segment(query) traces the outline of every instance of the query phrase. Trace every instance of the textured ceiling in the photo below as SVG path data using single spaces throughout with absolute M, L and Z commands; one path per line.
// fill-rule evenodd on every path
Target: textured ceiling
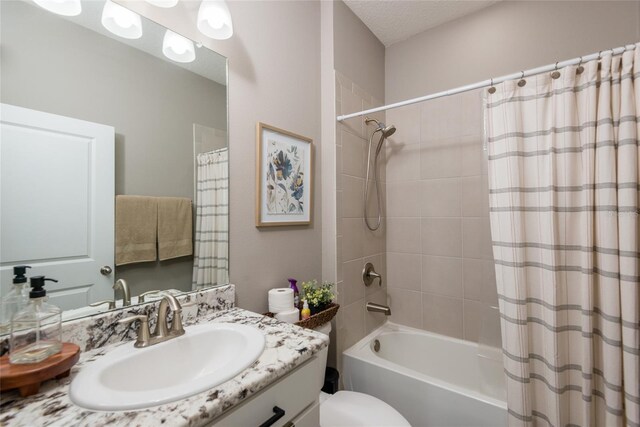
M 500 0 L 474 0 L 470 1 L 456 0 L 344 0 L 347 5 L 365 24 L 385 46 L 389 46 L 426 30 L 480 10 L 495 3 Z

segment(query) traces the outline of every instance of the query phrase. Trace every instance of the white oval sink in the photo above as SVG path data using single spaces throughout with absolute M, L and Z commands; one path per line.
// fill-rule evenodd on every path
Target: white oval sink
M 115 411 L 141 409 L 182 399 L 214 387 L 230 379 L 251 365 L 262 353 L 265 342 L 264 335 L 256 328 L 242 324 L 228 323 L 213 323 L 186 327 L 184 335 L 147 348 L 135 348 L 132 342 L 119 347 L 90 363 L 77 374 L 70 386 L 70 398 L 77 405 L 90 410 Z

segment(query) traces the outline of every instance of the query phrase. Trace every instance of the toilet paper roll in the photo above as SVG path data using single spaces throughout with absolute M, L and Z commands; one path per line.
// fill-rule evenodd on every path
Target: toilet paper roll
M 278 313 L 287 311 L 291 311 L 294 307 L 294 294 L 293 289 L 289 288 L 273 288 L 268 293 L 268 297 L 269 311 L 272 313 Z
M 296 308 L 291 310 L 278 313 L 275 316 L 275 318 L 281 321 L 288 323 L 294 323 L 298 321 L 299 321 L 299 309 Z

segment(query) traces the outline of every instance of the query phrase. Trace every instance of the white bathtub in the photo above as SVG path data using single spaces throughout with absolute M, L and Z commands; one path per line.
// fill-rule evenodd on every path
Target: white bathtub
M 446 426 L 467 427 L 498 427 L 507 425 L 507 411 L 502 360 L 500 350 L 388 322 L 343 353 L 343 383 L 346 389 L 366 393 L 382 399 L 396 409 L 415 427 L 442 427 Z M 380 344 L 379 352 L 374 351 L 374 344 L 377 339 Z

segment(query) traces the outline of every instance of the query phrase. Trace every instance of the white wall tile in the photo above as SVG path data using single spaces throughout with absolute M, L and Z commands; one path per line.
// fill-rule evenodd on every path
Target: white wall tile
M 461 213 L 461 185 L 460 178 L 448 178 L 446 179 L 431 179 L 421 181 L 420 200 L 422 217 L 460 217 Z
M 393 140 L 388 140 L 386 146 L 386 182 L 420 180 L 420 144 L 412 144 L 394 143 Z
M 456 140 L 443 140 L 442 143 L 436 145 L 424 144 L 420 144 L 420 173 L 422 179 L 444 178 L 461 176 L 461 169 L 462 165 L 461 160 L 461 147 Z
M 364 179 L 347 175 L 343 175 L 343 179 L 342 202 L 343 218 L 363 218 L 363 207 L 364 199 L 363 201 Z
M 417 254 L 421 253 L 420 233 L 418 231 L 420 228 L 420 219 L 414 218 L 387 218 L 386 222 L 387 226 L 387 232 L 386 239 L 387 251 L 392 252 L 412 253 Z
M 462 267 L 463 263 L 461 258 L 442 257 L 434 256 L 422 256 L 422 291 L 447 296 L 459 298 L 463 298 L 463 280 Z
M 462 228 L 460 218 L 422 218 L 421 229 L 422 253 L 426 255 L 434 255 L 454 257 L 462 257 Z
M 422 308 L 422 304 L 421 293 L 413 291 L 397 288 L 387 288 L 389 306 L 391 309 L 391 321 L 412 327 L 421 328 Z
M 387 192 L 387 206 L 386 213 L 388 217 L 420 217 L 420 201 L 421 203 L 420 190 L 421 186 L 419 181 L 415 181 L 402 181 L 390 182 L 386 184 Z
M 362 275 L 363 259 L 358 259 L 352 261 L 344 262 L 343 267 L 343 272 L 344 282 L 343 286 L 344 292 L 344 304 L 348 305 L 353 303 L 360 299 L 364 298 L 365 294 L 365 286 L 362 280 Z
M 342 243 L 343 253 L 342 251 L 343 261 L 348 261 L 364 257 L 363 256 L 364 240 L 363 220 L 360 218 L 344 218 L 342 221 L 342 237 L 343 235 Z
M 423 311 L 422 328 L 434 332 L 457 338 L 463 338 L 463 300 L 460 298 L 453 298 L 434 294 L 422 293 L 423 307 Z
M 479 217 L 484 214 L 488 214 L 488 212 L 483 212 L 483 199 L 488 199 L 488 194 L 482 192 L 483 188 L 482 182 L 484 178 L 480 175 L 465 177 L 461 178 L 462 199 L 461 197 L 462 216 L 469 217 Z
M 400 288 L 417 291 L 421 291 L 421 276 L 422 272 L 421 265 L 421 255 L 417 254 L 387 252 L 387 268 L 388 276 L 387 283 L 389 288 Z
M 356 136 L 348 132 L 343 131 L 341 134 L 342 142 L 342 170 L 343 174 L 364 178 L 365 174 L 365 160 L 366 156 L 364 139 Z

